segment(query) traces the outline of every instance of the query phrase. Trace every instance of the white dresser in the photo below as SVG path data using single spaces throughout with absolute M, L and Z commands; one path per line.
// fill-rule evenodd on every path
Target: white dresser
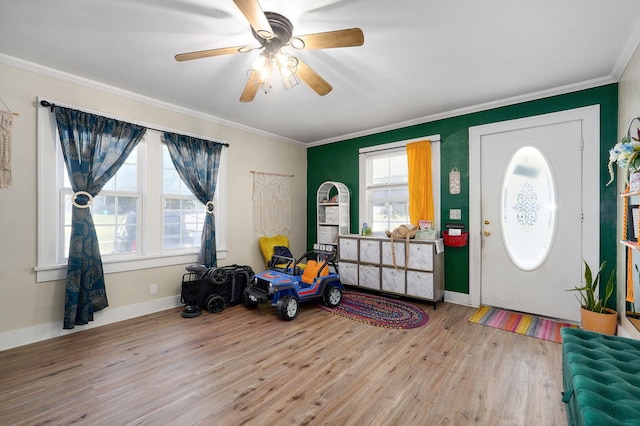
M 435 309 L 436 302 L 444 299 L 444 246 L 442 240 L 432 241 L 410 240 L 408 244 L 404 241 L 397 241 L 391 242 L 390 238 L 368 237 L 357 235 L 341 235 L 338 242 L 339 270 L 341 282 L 346 285 L 356 286 L 385 293 L 407 296 L 432 301 Z

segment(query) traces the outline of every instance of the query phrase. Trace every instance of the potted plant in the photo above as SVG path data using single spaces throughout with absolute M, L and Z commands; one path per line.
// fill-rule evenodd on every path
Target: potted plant
M 576 296 L 581 305 L 581 324 L 583 329 L 598 332 L 605 334 L 614 335 L 616 331 L 617 321 L 617 311 L 605 307 L 606 303 L 613 293 L 615 276 L 615 270 L 613 270 L 606 285 L 604 298 L 600 300 L 598 289 L 602 272 L 607 262 L 602 262 L 599 270 L 594 278 L 591 269 L 585 260 L 585 271 L 584 275 L 585 281 L 584 286 L 580 287 L 575 286 L 571 291 L 577 291 L 580 297 Z

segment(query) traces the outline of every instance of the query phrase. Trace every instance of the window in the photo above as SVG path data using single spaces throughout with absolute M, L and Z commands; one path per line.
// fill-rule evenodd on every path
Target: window
M 205 206 L 197 200 L 182 180 L 174 166 L 167 147 L 163 144 L 163 210 L 164 214 L 163 237 L 163 248 L 167 250 L 189 247 L 200 247 L 202 230 L 206 213 Z
M 197 200 L 178 176 L 159 131 L 147 130 L 145 136 L 115 175 L 95 198 L 91 208 L 98 238 L 105 273 L 193 262 L 197 259 L 202 229 L 206 213 L 203 205 Z M 71 199 L 73 194 L 67 174 L 58 138 L 54 115 L 42 108 L 38 115 L 38 262 L 36 269 L 38 282 L 65 278 L 71 223 Z M 214 203 L 216 215 L 216 238 L 218 259 L 226 258 L 226 210 L 220 200 L 226 200 L 226 150 L 223 148 L 218 177 L 218 183 Z
M 360 149 L 360 163 L 359 167 L 360 181 L 359 207 L 361 223 L 366 223 L 371 227 L 374 234 L 381 235 L 396 228 L 398 225 L 410 223 L 409 212 L 408 174 L 407 156 L 405 147 L 407 143 L 428 139 L 432 140 L 432 174 L 434 194 L 435 227 L 439 229 L 440 195 L 440 164 L 439 135 L 412 140 Z
M 404 147 L 392 151 L 381 153 L 375 153 L 367 156 L 367 212 L 371 215 L 368 223 L 374 233 L 380 233 L 394 229 L 399 225 L 409 223 L 409 210 L 408 177 L 407 156 Z
M 136 238 L 138 226 L 137 213 L 140 209 L 141 195 L 139 190 L 138 165 L 138 148 L 136 147 L 115 175 L 95 198 L 90 208 L 99 242 L 100 251 L 103 258 L 115 253 L 138 252 Z M 59 165 L 57 172 L 61 174 L 58 180 L 62 180 L 64 184 L 60 191 L 60 206 L 63 211 L 62 224 L 64 235 L 60 242 L 59 255 L 60 260 L 64 260 L 68 255 L 71 230 L 72 199 L 73 191 L 65 167 L 59 145 L 59 141 L 56 137 Z

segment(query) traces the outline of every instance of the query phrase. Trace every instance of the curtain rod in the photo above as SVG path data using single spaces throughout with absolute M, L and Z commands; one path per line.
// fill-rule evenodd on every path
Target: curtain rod
M 258 174 L 275 176 L 288 177 L 294 177 L 294 175 L 292 174 L 284 174 L 265 172 L 255 171 L 251 171 L 252 174 Z
M 53 112 L 56 105 L 56 104 L 50 102 L 46 100 L 40 100 L 40 105 L 44 107 L 50 108 L 50 111 Z M 158 129 L 144 125 L 140 125 L 146 128 L 146 129 L 155 131 L 163 133 L 168 131 Z M 225 147 L 229 147 L 229 143 L 210 141 L 212 142 L 221 144 L 225 146 Z M 69 108 L 70 109 L 77 111 L 84 112 L 77 109 Z M 175 133 L 173 132 L 167 132 L 170 133 Z M 139 125 L 141 124 L 136 124 Z

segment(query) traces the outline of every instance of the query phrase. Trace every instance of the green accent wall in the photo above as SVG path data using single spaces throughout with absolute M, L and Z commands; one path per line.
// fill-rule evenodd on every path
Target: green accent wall
M 359 210 L 359 165 L 358 152 L 360 148 L 436 134 L 441 134 L 441 217 L 443 223 L 448 222 L 448 212 L 450 208 L 461 208 L 463 221 L 468 230 L 469 204 L 469 127 L 572 109 L 596 104 L 600 105 L 601 166 L 600 211 L 600 253 L 601 261 L 606 261 L 610 268 L 616 265 L 616 198 L 615 185 L 605 186 L 609 176 L 607 170 L 608 150 L 616 143 L 617 135 L 618 84 L 611 84 L 603 86 L 458 116 L 310 148 L 307 153 L 307 214 L 308 222 L 307 244 L 310 249 L 316 238 L 316 189 L 325 181 L 338 181 L 346 184 L 351 193 L 351 232 L 358 233 L 361 226 L 358 222 Z M 469 293 L 469 252 L 467 247 L 445 250 L 445 290 L 450 291 Z M 461 170 L 461 195 L 450 195 L 448 191 L 448 174 L 454 166 Z

